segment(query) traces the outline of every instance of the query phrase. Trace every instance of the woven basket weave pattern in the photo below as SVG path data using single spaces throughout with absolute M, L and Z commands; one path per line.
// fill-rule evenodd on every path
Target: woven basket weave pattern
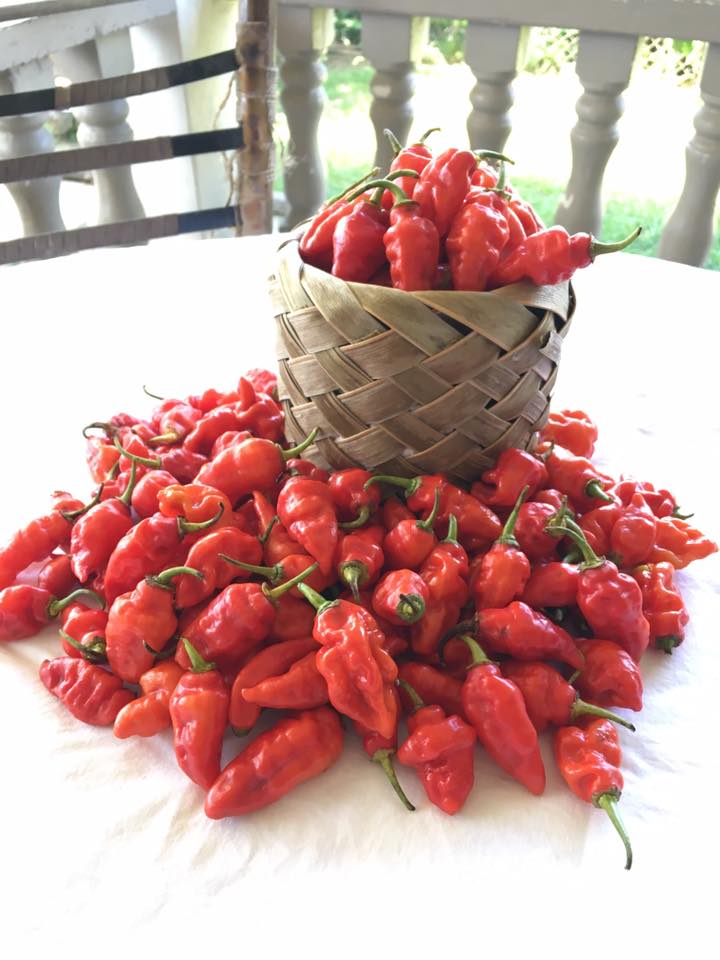
M 510 446 L 529 447 L 546 418 L 564 338 L 574 310 L 573 290 L 567 283 L 548 288 L 517 284 L 488 294 L 447 291 L 406 292 L 368 284 L 347 283 L 302 262 L 296 237 L 282 245 L 270 289 L 276 321 L 280 397 L 285 411 L 287 438 L 296 443 L 318 426 L 319 436 L 307 455 L 336 469 L 354 466 L 406 476 L 440 471 L 457 480 L 470 481 L 494 462 L 500 452 Z

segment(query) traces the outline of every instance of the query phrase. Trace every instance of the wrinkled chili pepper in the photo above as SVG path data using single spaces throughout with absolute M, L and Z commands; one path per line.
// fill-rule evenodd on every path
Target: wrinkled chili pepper
M 407 291 L 432 289 L 436 278 L 440 252 L 440 240 L 438 230 L 433 221 L 422 215 L 419 204 L 409 198 L 401 188 L 388 182 L 387 186 L 393 193 L 395 200 L 390 211 L 390 225 L 384 235 L 385 252 L 389 264 L 391 281 L 394 288 Z
M 210 597 L 215 591 L 220 590 L 236 579 L 250 579 L 251 573 L 246 574 L 240 569 L 223 558 L 227 556 L 236 561 L 242 561 L 249 564 L 259 563 L 262 558 L 262 548 L 257 538 L 233 527 L 224 527 L 208 534 L 193 544 L 187 556 L 186 565 L 203 573 L 203 579 L 185 575 L 177 579 L 175 601 L 177 607 L 181 609 L 195 605 Z
M 297 660 L 283 673 L 267 677 L 256 684 L 242 689 L 242 697 L 249 703 L 262 707 L 278 709 L 308 709 L 317 707 L 327 703 L 329 698 L 327 682 L 320 672 L 316 664 L 317 650 L 312 650 Z
M 545 461 L 550 486 L 568 495 L 573 504 L 578 510 L 586 511 L 598 506 L 598 501 L 611 502 L 613 498 L 603 488 L 612 485 L 612 478 L 600 473 L 587 458 L 577 456 L 556 445 L 551 448 Z
M 101 667 L 80 658 L 60 657 L 52 660 L 43 660 L 39 672 L 41 681 L 51 694 L 59 699 L 75 718 L 85 723 L 100 726 L 112 726 L 119 711 L 134 698 L 133 692 L 123 688 L 122 681 Z
M 301 475 L 327 484 L 336 474 L 331 475 L 329 471 L 319 467 L 311 461 L 303 458 L 290 458 L 286 464 L 286 470 L 290 476 Z
M 572 791 L 581 799 L 602 809 L 607 813 L 625 848 L 626 854 L 625 868 L 630 870 L 633 858 L 630 841 L 616 808 L 624 783 L 620 770 L 621 754 L 617 731 L 608 720 L 598 719 L 592 721 L 583 729 L 576 726 L 566 726 L 556 731 L 554 741 L 555 756 L 559 771 Z
M 258 520 L 259 536 L 263 549 L 263 559 L 266 564 L 273 565 L 279 562 L 287 556 L 301 552 L 300 544 L 290 536 L 277 515 L 275 508 L 262 492 L 255 490 L 252 495 L 252 503 Z
M 480 482 L 473 483 L 471 493 L 486 504 L 492 506 L 511 507 L 515 504 L 523 489 L 527 488 L 527 499 L 532 498 L 539 489 L 547 483 L 547 470 L 542 462 L 526 451 L 515 448 L 509 448 L 501 453 L 494 468 L 483 473 Z
M 417 573 L 407 568 L 388 572 L 380 579 L 373 592 L 372 602 L 374 611 L 380 616 L 397 626 L 412 624 L 419 620 L 424 614 L 426 603 L 429 598 L 429 591 L 422 577 Z
M 171 448 L 156 448 L 154 452 L 161 463 L 162 469 L 171 474 L 178 482 L 185 483 L 192 482 L 197 476 L 200 470 L 208 461 L 204 455 L 192 452 L 183 446 Z
M 403 148 L 391 130 L 385 129 L 384 134 L 388 139 L 395 155 L 390 167 L 390 172 L 406 169 L 412 170 L 419 175 L 430 162 L 432 158 L 432 153 L 425 143 L 425 139 L 440 128 L 430 128 L 414 143 Z M 398 177 L 397 184 L 403 190 L 407 197 L 412 198 L 417 181 L 417 177 Z M 383 204 L 386 208 L 392 206 L 392 194 L 385 194 L 383 198 Z
M 615 525 L 623 513 L 623 506 L 618 503 L 605 503 L 600 506 L 590 510 L 583 514 L 578 523 L 595 553 L 606 555 L 610 552 L 611 535 Z
M 202 658 L 187 639 L 183 638 L 183 644 L 191 665 L 191 670 L 183 674 L 172 692 L 169 703 L 169 711 L 174 733 L 174 747 L 178 765 L 189 778 L 204 789 L 208 791 L 220 774 L 222 742 L 228 720 L 229 695 L 225 682 L 215 666 Z
M 682 569 L 695 560 L 704 558 L 718 551 L 718 546 L 697 529 L 679 517 L 667 516 L 657 519 L 655 544 L 646 560 L 651 563 L 668 562 L 676 569 Z
M 650 630 L 650 638 L 654 646 L 668 654 L 683 642 L 689 617 L 680 592 L 675 583 L 674 568 L 669 562 L 654 563 L 637 567 L 631 574 L 639 585 L 642 593 L 643 613 L 649 624 Z
M 341 543 L 337 569 L 340 578 L 351 590 L 356 603 L 359 599 L 359 589 L 373 586 L 377 579 L 384 565 L 384 554 L 382 545 L 385 538 L 385 529 L 378 524 L 353 532 L 344 537 Z
M 462 703 L 461 698 L 462 682 L 446 673 L 428 664 L 409 661 L 399 665 L 398 670 L 399 679 L 404 680 L 414 688 L 423 701 L 427 703 L 437 704 L 448 714 L 457 714 L 462 715 Z M 412 703 L 401 685 L 400 692 L 400 697 L 403 707 L 407 710 L 411 709 Z
M 322 773 L 335 763 L 342 752 L 343 734 L 338 715 L 326 706 L 313 710 L 303 711 L 292 717 L 281 720 L 272 728 L 261 734 L 232 761 L 226 766 L 209 791 L 205 803 L 205 814 L 213 819 L 245 814 L 270 805 L 302 783 Z
M 392 758 L 396 752 L 398 740 L 397 723 L 392 737 L 384 737 L 374 731 L 369 729 L 356 720 L 354 724 L 357 733 L 361 736 L 364 750 L 371 760 L 381 767 L 392 786 L 396 794 L 407 810 L 414 811 L 415 807 L 408 799 L 403 790 L 396 775 Z M 399 696 L 395 685 L 392 689 L 396 704 L 397 716 L 400 716 Z
M 619 500 L 623 506 L 627 506 L 637 492 L 642 493 L 645 501 L 652 511 L 655 517 L 678 516 L 682 519 L 688 519 L 687 515 L 680 515 L 676 500 L 672 493 L 664 489 L 656 490 L 653 484 L 646 481 L 640 481 L 629 478 L 622 478 L 612 486 L 611 491 Z
M 631 567 L 646 561 L 655 544 L 657 523 L 654 515 L 647 504 L 642 493 L 638 491 L 633 496 L 613 526 L 610 535 L 610 547 L 612 557 L 620 567 Z
M 575 564 L 553 561 L 537 565 L 533 568 L 530 576 L 520 597 L 523 603 L 535 608 L 556 607 L 564 607 L 574 605 L 577 597 L 578 582 L 580 574 L 579 568 Z
M 142 674 L 139 680 L 139 685 L 143 695 L 159 691 L 164 691 L 171 694 L 185 671 L 173 659 L 167 659 L 158 662 Z
M 423 520 L 409 519 L 400 521 L 388 532 L 383 541 L 383 550 L 386 569 L 400 569 L 404 568 L 417 570 L 422 564 L 438 542 L 433 530 L 439 508 L 440 490 L 436 489 L 432 512 Z
M 520 690 L 513 682 L 503 677 L 497 664 L 492 662 L 473 638 L 464 635 L 460 638 L 468 647 L 472 657 L 461 693 L 464 717 L 474 726 L 479 741 L 497 764 L 535 795 L 543 794 L 545 786 L 545 771 L 538 743 L 537 732 L 530 719 Z
M 553 520 L 560 521 L 569 510 L 566 497 L 564 502 L 556 502 L 553 496 L 553 502 L 542 501 L 538 499 L 522 504 L 518 516 L 515 527 L 515 536 L 522 551 L 532 562 L 549 559 L 557 555 L 558 543 L 558 537 L 553 535 L 546 530 L 547 525 Z
M 36 580 L 36 585 L 57 597 L 67 595 L 82 586 L 73 573 L 71 557 L 67 554 L 52 555 L 38 572 Z
M 471 177 L 477 167 L 477 159 L 470 151 L 450 148 L 433 158 L 422 170 L 412 197 L 419 205 L 422 216 L 434 222 L 441 239 L 447 235 L 455 217 L 462 205 L 470 184 Z
M 587 458 L 592 457 L 598 436 L 598 428 L 584 411 L 576 410 L 562 410 L 558 412 L 551 412 L 545 425 L 540 432 L 540 441 L 547 441 L 557 444 L 575 455 Z
M 411 685 L 405 681 L 399 681 L 413 702 L 413 711 L 407 719 L 408 736 L 398 749 L 397 756 L 398 762 L 415 768 L 430 801 L 448 815 L 454 815 L 463 807 L 472 789 L 474 781 L 474 750 L 476 738 L 476 730 L 457 714 L 447 716 L 442 706 L 425 703 Z
M 142 695 L 124 706 L 116 716 L 113 726 L 113 733 L 119 739 L 126 739 L 133 736 L 150 737 L 171 726 L 169 707 L 170 694 L 165 690 L 158 690 Z
M 92 478 L 96 483 L 100 484 L 110 479 L 114 469 L 118 463 L 120 456 L 119 452 L 115 446 L 104 438 L 91 436 L 87 438 L 86 451 L 86 460 Z
M 453 218 L 446 239 L 446 248 L 454 290 L 485 291 L 488 280 L 499 261 L 510 235 L 504 202 L 495 192 L 486 191 L 465 202 Z
M 323 574 L 331 574 L 338 537 L 338 527 L 335 505 L 331 494 L 327 485 L 304 477 L 292 477 L 284 485 L 278 498 L 277 511 L 280 520 L 290 536 L 303 546 L 309 555 L 317 561 Z
M 519 601 L 513 601 L 504 608 L 479 610 L 476 614 L 475 624 L 478 637 L 494 652 L 508 654 L 516 659 L 527 660 L 553 659 L 566 663 L 576 669 L 583 666 L 583 657 L 569 634 L 540 612 Z
M 526 485 L 520 492 L 500 536 L 487 553 L 483 555 L 478 570 L 469 583 L 477 609 L 504 607 L 522 593 L 530 577 L 531 571 L 530 561 L 520 549 L 514 533 L 514 529 L 519 511 L 530 489 Z
M 192 523 L 201 523 L 216 517 L 222 505 L 221 517 L 216 522 L 220 526 L 230 521 L 232 506 L 225 494 L 201 483 L 182 484 L 173 484 L 160 491 L 158 495 L 158 509 L 161 514 L 168 517 L 181 517 Z
M 83 657 L 93 662 L 106 662 L 104 632 L 107 624 L 108 614 L 106 610 L 89 608 L 79 603 L 72 603 L 62 611 L 60 636 L 64 653 L 71 657 Z
M 93 600 L 102 604 L 102 599 L 90 589 L 79 589 L 60 599 L 55 597 L 45 589 L 25 584 L 19 584 L 0 591 L 0 642 L 4 642 L 26 638 L 37 634 L 66 608 L 81 598 Z
M 397 668 L 392 658 L 382 649 L 383 635 L 371 614 L 359 605 L 340 600 L 330 602 L 303 584 L 301 593 L 316 608 L 313 635 L 322 648 L 316 654 L 317 668 L 327 682 L 329 702 L 343 714 L 385 737 L 391 737 L 397 722 L 397 702 L 393 694 L 393 685 L 397 675 Z
M 304 601 L 285 594 L 278 603 L 274 620 L 269 637 L 271 642 L 276 643 L 303 638 L 311 635 L 314 619 L 314 610 Z
M 169 445 L 181 442 L 190 435 L 194 427 L 203 415 L 202 411 L 184 402 L 174 402 L 157 417 L 157 419 L 153 418 L 153 425 L 158 432 L 147 441 L 150 446 L 161 444 Z
M 643 684 L 639 668 L 631 656 L 618 644 L 610 640 L 591 639 L 578 640 L 578 644 L 585 659 L 583 666 L 574 682 L 582 697 L 606 708 L 619 707 L 639 711 L 642 707 Z
M 358 468 L 351 468 L 331 473 L 327 486 L 337 511 L 337 515 L 343 529 L 350 530 L 364 526 L 379 507 L 380 493 L 376 487 L 365 489 L 365 484 L 372 475 L 368 471 Z M 317 476 L 309 479 L 318 480 Z

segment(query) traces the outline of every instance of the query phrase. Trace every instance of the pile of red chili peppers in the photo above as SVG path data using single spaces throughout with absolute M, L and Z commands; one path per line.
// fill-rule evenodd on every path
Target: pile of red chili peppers
M 555 284 L 570 278 L 576 270 L 590 264 L 597 255 L 624 249 L 638 237 L 641 227 L 618 243 L 601 243 L 587 233 L 570 234 L 561 226 L 546 227 L 530 203 L 524 200 L 508 181 L 505 164 L 513 161 L 493 151 L 450 148 L 434 155 L 425 141 L 436 127 L 403 149 L 391 131 L 385 130 L 396 156 L 383 179 L 373 179 L 378 169 L 325 204 L 303 229 L 299 250 L 304 261 L 341 279 L 387 286 L 407 291 L 438 289 L 487 291 L 525 280 L 538 285 Z
M 205 813 L 215 819 L 259 810 L 332 765 L 355 732 L 369 758 L 383 768 L 405 808 L 414 810 L 399 781 L 396 766 L 415 771 L 430 801 L 449 815 L 460 811 L 472 788 L 476 740 L 504 772 L 537 796 L 545 790 L 545 769 L 537 735 L 552 729 L 557 767 L 573 793 L 607 812 L 631 856 L 630 842 L 616 810 L 623 784 L 617 724 L 635 729 L 618 711 L 642 708 L 641 660 L 649 647 L 670 654 L 684 639 L 688 618 L 674 572 L 718 549 L 680 513 L 674 495 L 645 481 L 607 476 L 591 463 L 597 428 L 581 410 L 551 414 L 534 452 L 510 448 L 467 491 L 440 475 L 405 478 L 374 475 L 357 467 L 329 473 L 301 456 L 313 438 L 287 449 L 274 374 L 253 369 L 233 389 L 161 401 L 147 421 L 122 413 L 86 427 L 88 468 L 97 487 L 88 503 L 56 491 L 48 512 L 21 529 L 0 552 L 0 641 L 20 640 L 55 624 L 61 655 L 40 664 L 41 682 L 78 721 L 113 728 L 116 738 L 147 737 L 172 728 L 177 764 L 205 793 Z M 221 746 L 233 733 L 238 739 L 238 756 L 222 768 Z

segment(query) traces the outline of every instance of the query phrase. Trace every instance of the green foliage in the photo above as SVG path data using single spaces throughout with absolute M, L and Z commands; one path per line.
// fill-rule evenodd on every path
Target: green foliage
M 524 67 L 525 71 L 532 73 L 550 73 L 559 72 L 564 66 L 575 62 L 577 56 L 578 30 L 547 28 L 532 28 L 529 39 Z
M 361 39 L 361 16 L 358 11 L 345 9 L 335 9 L 335 42 L 344 46 L 359 46 Z
M 467 24 L 467 20 L 458 20 L 433 18 L 430 23 L 429 40 L 430 44 L 438 49 L 449 64 L 463 62 Z

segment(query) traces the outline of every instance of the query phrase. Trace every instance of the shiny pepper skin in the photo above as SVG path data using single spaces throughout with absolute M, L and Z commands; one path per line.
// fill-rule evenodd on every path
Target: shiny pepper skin
M 0 549 L 0 589 L 12 584 L 17 574 L 33 563 L 44 560 L 57 548 L 61 546 L 71 534 L 72 521 L 63 516 L 62 511 L 73 511 L 82 509 L 83 504 L 68 494 L 58 492 L 54 497 L 53 509 L 48 514 L 34 520 L 15 534 L 7 545 Z
M 4 642 L 22 639 L 36 635 L 67 606 L 88 592 L 83 590 L 77 591 L 61 600 L 54 597 L 47 590 L 27 584 L 19 584 L 0 591 L 0 642 Z
M 618 503 L 608 503 L 585 512 L 579 521 L 579 525 L 594 552 L 601 556 L 610 553 L 611 534 L 614 527 L 623 514 L 623 507 Z
M 655 646 L 668 654 L 683 642 L 689 617 L 681 595 L 675 583 L 674 568 L 669 562 L 642 565 L 632 571 L 632 575 L 639 585 L 642 593 L 643 603 L 643 612 L 649 624 L 651 640 Z
M 418 570 L 437 543 L 437 539 L 432 529 L 426 522 L 414 518 L 401 521 L 387 532 L 382 545 L 386 569 L 405 569 Z
M 578 456 L 588 458 L 592 457 L 598 436 L 598 428 L 584 411 L 576 410 L 563 410 L 555 413 L 550 413 L 546 424 L 540 433 L 540 440 L 553 442 Z
M 192 541 L 192 537 L 182 538 L 175 519 L 156 514 L 132 526 L 118 543 L 110 557 L 104 575 L 104 591 L 108 603 L 112 604 L 117 597 L 132 590 L 146 576 L 158 574 L 164 569 L 180 563 L 184 560 Z
M 246 814 L 270 805 L 304 782 L 324 772 L 337 761 L 342 751 L 343 734 L 338 715 L 326 706 L 313 710 L 303 711 L 292 717 L 281 720 L 275 726 L 261 734 L 232 761 L 226 766 L 209 791 L 205 803 L 205 814 L 213 819 Z
M 98 504 L 78 519 L 73 526 L 71 538 L 71 552 L 73 572 L 81 583 L 87 582 L 91 576 L 103 571 L 118 543 L 133 526 L 130 509 L 127 505 L 118 499 L 114 498 Z
M 255 490 L 252 495 L 252 501 L 257 517 L 260 540 L 263 545 L 263 561 L 269 565 L 274 565 L 281 561 L 287 556 L 301 552 L 300 544 L 289 535 L 276 513 L 275 508 L 262 492 Z
M 384 236 L 385 251 L 390 267 L 390 274 L 393 287 L 405 291 L 433 289 L 438 266 L 440 249 L 440 240 L 438 229 L 432 220 L 422 215 L 418 204 L 411 201 L 402 200 L 394 204 L 390 212 L 390 225 Z
M 338 527 L 335 505 L 327 485 L 302 477 L 292 477 L 285 483 L 278 498 L 277 511 L 280 520 L 287 531 L 319 564 L 321 572 L 328 575 L 333 570 L 333 562 L 338 540 Z
M 577 605 L 597 638 L 612 640 L 620 644 L 635 661 L 639 662 L 649 643 L 649 624 L 643 613 L 642 593 L 638 584 L 630 575 L 619 572 L 617 566 L 608 560 L 601 565 L 582 570 L 578 582 Z
M 37 578 L 37 586 L 48 591 L 52 595 L 58 597 L 67 595 L 80 587 L 80 583 L 73 573 L 71 557 L 67 554 L 62 554 L 55 556 L 51 556 L 38 573 Z
M 475 730 L 458 715 L 446 716 L 444 709 L 438 705 L 422 706 L 408 717 L 408 738 L 398 747 L 397 758 L 402 765 L 415 767 L 427 795 L 431 802 L 448 815 L 453 815 L 461 810 L 472 789 L 474 781 L 474 749 L 476 738 Z
M 358 468 L 350 468 L 332 473 L 327 482 L 327 486 L 336 509 L 339 520 L 346 524 L 361 527 L 378 508 L 380 501 L 380 490 L 376 487 L 365 488 L 365 483 L 371 478 L 372 474 L 365 470 Z M 316 476 L 309 479 L 318 479 Z
M 613 556 L 621 567 L 631 567 L 646 561 L 655 545 L 657 523 L 654 515 L 647 504 L 642 493 L 636 492 L 614 525 L 610 535 L 610 546 Z
M 151 693 L 138 697 L 122 708 L 115 719 L 113 726 L 113 733 L 119 739 L 126 739 L 133 736 L 150 737 L 171 726 L 169 707 L 170 694 L 165 690 L 157 690 Z
M 612 499 L 603 489 L 612 485 L 612 478 L 599 472 L 587 458 L 577 456 L 555 444 L 548 455 L 546 461 L 549 485 L 567 495 L 576 509 L 585 512 L 598 506 L 601 500 L 608 501 Z
M 223 492 L 233 504 L 256 489 L 265 490 L 271 488 L 286 466 L 282 450 L 276 443 L 259 438 L 250 438 L 223 451 L 199 470 L 196 480 Z
M 479 566 L 472 578 L 470 586 L 474 601 L 477 609 L 504 607 L 522 593 L 530 577 L 531 571 L 530 561 L 520 549 L 514 534 L 514 529 L 518 514 L 528 490 L 527 486 L 519 491 L 516 501 L 500 536 L 487 553 L 483 555 Z
M 668 562 L 676 569 L 682 569 L 695 560 L 701 559 L 717 552 L 718 546 L 701 532 L 682 519 L 670 516 L 657 519 L 655 544 L 647 559 L 650 563 Z
M 337 568 L 340 579 L 351 589 L 357 601 L 359 588 L 373 587 L 384 565 L 384 554 L 382 545 L 385 537 L 385 529 L 380 525 L 375 525 L 350 533 L 341 541 Z
M 177 482 L 186 483 L 192 482 L 197 476 L 200 470 L 207 462 L 207 457 L 201 454 L 193 452 L 184 447 L 156 448 L 155 453 L 161 464 L 162 469 L 172 475 Z
M 482 483 L 476 481 L 471 490 L 472 494 L 489 506 L 513 508 L 524 488 L 528 487 L 527 498 L 532 498 L 539 489 L 547 484 L 548 477 L 545 465 L 530 453 L 516 448 L 509 448 L 501 453 L 494 467 L 481 475 Z
M 427 585 L 418 573 L 407 569 L 401 569 L 388 572 L 381 578 L 373 592 L 372 604 L 374 612 L 396 626 L 402 626 L 416 622 L 423 616 L 429 596 Z
M 316 649 L 307 653 L 296 661 L 283 673 L 265 678 L 252 687 L 242 688 L 242 695 L 244 700 L 257 706 L 278 709 L 308 709 L 317 707 L 327 703 L 329 698 L 327 682 L 318 669 L 316 662 L 317 653 Z
M 40 667 L 40 679 L 51 694 L 58 698 L 76 719 L 89 724 L 100 726 L 112 726 L 119 711 L 135 697 L 131 692 L 123 688 L 122 681 L 101 667 L 75 657 L 60 657 L 52 660 L 44 660 Z
M 580 572 L 576 564 L 552 561 L 534 567 L 520 598 L 522 602 L 533 608 L 556 607 L 562 607 L 574 605 L 576 601 Z
M 652 483 L 645 481 L 639 481 L 624 477 L 612 486 L 611 493 L 618 498 L 623 506 L 627 506 L 635 494 L 640 492 L 656 518 L 674 516 L 677 511 L 677 503 L 672 493 L 663 489 L 656 490 Z
M 158 512 L 158 495 L 165 488 L 177 483 L 176 478 L 166 470 L 156 469 L 144 474 L 133 491 L 131 501 L 133 510 L 140 518 L 147 518 Z
M 351 211 L 352 205 L 342 196 L 322 207 L 312 220 L 300 239 L 299 251 L 302 258 L 305 262 L 328 272 L 332 269 L 333 261 L 333 237 L 337 223 Z
M 469 566 L 467 553 L 455 538 L 456 532 L 456 522 L 453 515 L 450 522 L 448 537 L 437 545 L 427 557 L 420 570 L 420 576 L 427 586 L 428 594 L 423 617 L 411 626 L 411 645 L 414 652 L 421 656 L 436 658 L 442 636 L 457 623 L 461 609 L 468 600 L 469 590 L 467 581 Z M 439 702 L 429 699 L 425 702 Z
M 533 501 L 524 503 L 520 509 L 515 528 L 515 536 L 522 551 L 532 562 L 548 559 L 556 556 L 559 540 L 546 532 L 546 527 L 550 520 L 557 512 L 557 507 L 548 503 Z
M 461 698 L 462 682 L 428 664 L 413 662 L 405 662 L 400 665 L 398 669 L 399 678 L 406 681 L 417 693 L 422 700 L 426 703 L 439 705 L 448 715 L 457 714 L 462 715 L 462 703 Z M 400 693 L 401 701 L 406 710 L 411 710 L 412 704 L 402 687 Z
M 84 647 L 94 644 L 98 639 L 103 639 L 108 617 L 107 611 L 88 608 L 79 603 L 73 603 L 63 611 L 61 616 L 62 630 L 75 641 Z M 83 652 L 63 638 L 61 638 L 62 645 L 65 655 L 76 658 L 83 656 Z
M 262 557 L 262 547 L 257 538 L 234 527 L 224 527 L 208 534 L 193 544 L 187 556 L 186 565 L 203 573 L 203 580 L 186 574 L 179 577 L 176 582 L 176 606 L 181 609 L 190 607 L 207 599 L 217 590 L 221 590 L 234 580 L 250 579 L 251 574 L 223 560 L 220 554 L 229 556 L 236 560 L 251 564 L 260 564 Z
M 313 637 L 309 635 L 296 639 L 273 644 L 256 653 L 240 670 L 235 677 L 231 691 L 229 718 L 231 726 L 237 731 L 246 733 L 255 725 L 262 709 L 257 703 L 248 701 L 244 695 L 244 690 L 254 688 L 270 677 L 275 677 L 284 673 L 306 655 L 317 651 L 317 645 Z
M 502 201 L 493 193 L 488 192 L 471 202 L 465 202 L 452 221 L 446 240 L 446 249 L 455 290 L 484 291 L 491 276 L 509 239 L 509 228 Z
M 441 239 L 448 234 L 470 186 L 470 180 L 477 167 L 477 159 L 471 151 L 449 148 L 431 160 L 423 169 L 414 190 L 412 199 L 418 203 L 422 216 L 434 222 Z
M 97 484 L 105 482 L 119 459 L 120 453 L 114 445 L 103 438 L 92 436 L 87 438 L 86 451 L 86 461 L 92 478 Z
M 638 666 L 629 654 L 618 644 L 610 640 L 590 639 L 577 641 L 584 658 L 584 663 L 575 683 L 582 697 L 605 708 L 621 707 L 636 711 L 642 710 L 643 683 Z
M 372 276 L 385 262 L 384 236 L 389 224 L 388 214 L 380 205 L 380 197 L 378 201 L 363 199 L 351 206 L 349 212 L 337 222 L 333 237 L 333 254 L 332 275 L 346 281 L 367 282 Z
M 575 669 L 582 668 L 583 657 L 569 634 L 538 611 L 519 601 L 514 601 L 502 609 L 486 609 L 476 612 L 476 630 L 479 638 L 494 652 L 508 654 L 516 659 L 527 660 L 552 659 L 567 663 Z
M 204 522 L 216 517 L 222 506 L 222 513 L 217 522 L 219 527 L 230 520 L 232 512 L 232 506 L 226 496 L 221 492 L 205 484 L 199 483 L 193 483 L 184 485 L 176 484 L 163 488 L 158 495 L 158 509 L 161 514 L 168 517 L 182 517 L 190 522 L 197 523 Z

